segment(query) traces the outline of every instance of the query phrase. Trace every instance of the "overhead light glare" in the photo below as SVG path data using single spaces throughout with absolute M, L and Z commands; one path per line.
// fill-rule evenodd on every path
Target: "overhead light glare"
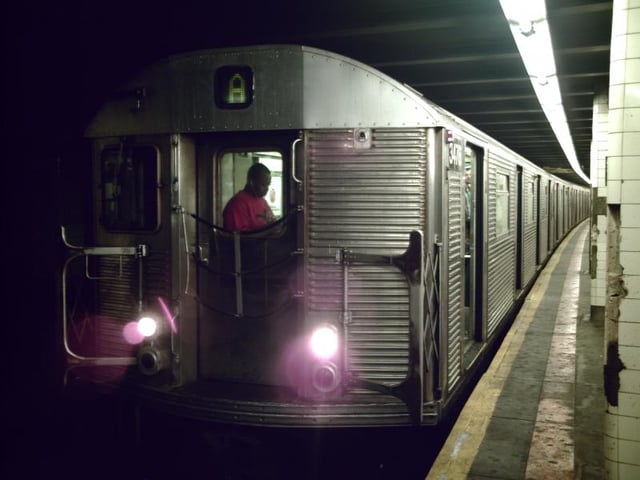
M 530 1 L 514 0 L 516 1 L 501 0 L 502 9 L 506 18 L 510 24 L 517 26 L 524 35 L 534 33 L 535 29 L 534 25 L 540 21 L 546 19 L 546 9 L 544 1 Z
M 545 0 L 500 0 L 501 7 L 508 22 L 528 75 L 543 110 L 569 163 L 573 169 L 586 183 L 591 184 L 591 180 L 586 175 L 579 164 L 564 111 L 554 58 L 550 32 L 546 14 Z

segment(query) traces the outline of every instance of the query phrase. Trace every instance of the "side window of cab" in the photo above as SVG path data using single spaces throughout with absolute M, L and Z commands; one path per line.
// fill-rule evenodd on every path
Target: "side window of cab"
M 101 153 L 101 223 L 108 231 L 138 231 L 151 232 L 156 230 L 160 227 L 159 173 L 159 152 L 154 146 L 148 145 L 125 146 L 121 145 L 111 145 L 104 148 Z

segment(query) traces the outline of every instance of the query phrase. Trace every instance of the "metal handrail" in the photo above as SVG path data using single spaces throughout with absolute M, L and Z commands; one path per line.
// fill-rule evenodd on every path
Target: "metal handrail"
M 61 226 L 61 235 L 63 243 L 67 248 L 75 252 L 67 258 L 62 269 L 61 275 L 62 285 L 62 313 L 63 335 L 63 343 L 65 351 L 74 363 L 94 366 L 133 365 L 137 362 L 135 357 L 87 357 L 74 352 L 69 345 L 68 337 L 69 325 L 67 310 L 67 274 L 68 268 L 71 262 L 79 258 L 84 257 L 86 262 L 85 273 L 86 278 L 93 280 L 101 278 L 90 276 L 88 269 L 88 258 L 91 256 L 131 256 L 141 259 L 148 255 L 148 246 L 144 245 L 140 245 L 132 247 L 84 247 L 71 244 L 67 239 L 65 226 Z M 120 273 L 122 273 L 122 259 L 120 259 Z

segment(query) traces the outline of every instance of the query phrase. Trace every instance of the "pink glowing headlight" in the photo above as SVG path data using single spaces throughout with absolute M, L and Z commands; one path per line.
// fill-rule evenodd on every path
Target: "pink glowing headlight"
M 323 326 L 318 328 L 312 333 L 310 341 L 310 346 L 313 353 L 319 358 L 326 359 L 332 357 L 336 352 L 338 348 L 338 337 L 336 329 L 331 326 Z

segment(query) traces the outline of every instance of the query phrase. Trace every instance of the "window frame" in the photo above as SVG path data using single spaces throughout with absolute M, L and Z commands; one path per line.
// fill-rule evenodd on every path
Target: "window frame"
M 99 205 L 99 216 L 98 221 L 104 230 L 111 233 L 124 233 L 147 234 L 157 232 L 161 227 L 162 222 L 161 211 L 161 194 L 160 190 L 161 180 L 161 156 L 159 148 L 155 145 L 150 143 L 126 145 L 111 143 L 103 146 L 99 154 L 99 184 L 100 188 Z M 109 222 L 106 203 L 109 199 L 107 190 L 116 188 L 115 186 L 107 187 L 111 182 L 106 182 L 105 152 L 114 152 L 115 156 L 122 155 L 125 150 L 130 152 L 147 148 L 153 152 L 155 157 L 148 162 L 153 167 L 152 178 L 147 178 L 142 174 L 143 181 L 142 204 L 142 220 L 143 226 L 139 227 L 125 225 L 120 222 Z M 147 216 L 153 212 L 153 220 L 147 223 Z M 151 200 L 151 204 L 147 205 L 147 200 Z
M 271 202 L 266 198 L 267 202 L 272 209 L 277 221 L 283 218 L 287 212 L 287 183 L 285 180 L 286 154 L 283 149 L 276 145 L 266 146 L 245 144 L 241 145 L 226 146 L 218 150 L 213 160 L 215 163 L 213 185 L 215 194 L 212 199 L 214 218 L 214 222 L 219 225 L 223 225 L 223 220 L 222 215 L 227 202 L 234 195 L 243 188 L 246 182 L 246 172 L 251 164 L 247 165 L 242 175 L 242 181 L 236 186 L 235 181 L 230 194 L 226 193 L 223 185 L 225 181 L 224 164 L 224 156 L 230 153 L 234 154 L 239 153 L 253 154 L 260 153 L 274 153 L 278 154 L 281 165 L 280 175 L 281 179 L 280 184 L 280 204 L 279 208 L 280 214 L 273 209 Z M 272 168 L 268 167 L 272 173 L 272 187 L 274 178 L 278 176 Z
M 496 178 L 495 209 L 495 234 L 496 238 L 503 238 L 508 236 L 512 232 L 511 221 L 511 175 L 506 172 L 496 171 Z M 504 222 L 503 218 L 499 218 L 499 211 L 504 213 L 505 208 L 504 199 L 506 199 L 506 218 Z M 500 189 L 501 183 L 499 180 L 501 177 L 505 179 L 505 189 Z

